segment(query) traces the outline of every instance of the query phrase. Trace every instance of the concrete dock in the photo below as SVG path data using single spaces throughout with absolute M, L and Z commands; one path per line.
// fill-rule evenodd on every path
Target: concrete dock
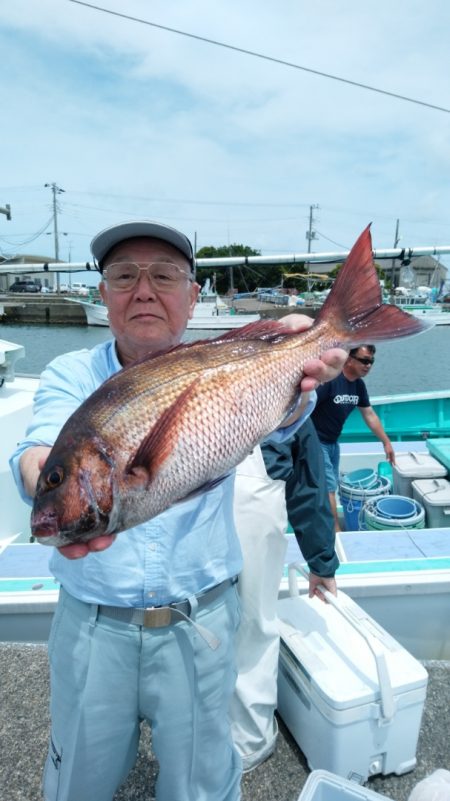
M 49 687 L 46 645 L 3 643 L 0 647 L 0 801 L 42 801 L 40 786 L 49 730 L 48 703 Z M 450 768 L 450 662 L 424 662 L 429 675 L 428 689 L 417 753 L 418 764 L 414 771 L 403 776 L 374 777 L 366 784 L 370 789 L 396 801 L 406 801 L 413 787 L 423 778 L 438 768 Z M 305 758 L 281 722 L 276 752 L 266 763 L 242 778 L 242 801 L 297 801 L 309 773 Z M 138 760 L 126 783 L 116 794 L 114 801 L 153 801 L 157 764 L 151 753 L 149 729 L 145 725 Z

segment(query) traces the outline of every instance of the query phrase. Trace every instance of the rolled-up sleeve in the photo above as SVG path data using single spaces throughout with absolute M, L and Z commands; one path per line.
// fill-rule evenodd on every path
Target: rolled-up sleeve
M 57 358 L 43 371 L 33 403 L 33 417 L 26 431 L 25 436 L 11 456 L 9 462 L 12 473 L 22 499 L 31 505 L 31 498 L 25 493 L 20 468 L 20 458 L 27 449 L 37 446 L 52 446 L 56 440 L 62 427 L 69 417 L 96 388 L 95 377 L 89 367 L 85 355 L 89 351 L 81 351 L 74 354 L 69 354 Z

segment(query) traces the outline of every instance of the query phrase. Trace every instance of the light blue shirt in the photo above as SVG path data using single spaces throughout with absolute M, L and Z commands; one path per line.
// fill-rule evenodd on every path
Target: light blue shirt
M 68 560 L 55 549 L 49 563 L 53 574 L 71 595 L 85 602 L 109 605 L 142 607 L 157 606 L 186 599 L 238 574 L 242 568 L 242 557 L 233 517 L 234 472 L 212 490 L 173 506 L 152 520 L 119 534 L 111 547 L 100 553 L 92 553 L 78 560 Z M 121 368 L 112 339 L 89 350 L 77 351 L 58 357 L 44 370 L 34 401 L 34 414 L 25 437 L 9 461 L 22 498 L 31 505 L 32 501 L 25 493 L 19 467 L 20 456 L 27 448 L 39 445 L 53 445 L 63 425 L 72 413 L 108 378 Z M 270 438 L 285 440 L 294 432 L 300 423 L 273 433 Z M 307 417 L 315 404 L 312 399 L 303 418 Z

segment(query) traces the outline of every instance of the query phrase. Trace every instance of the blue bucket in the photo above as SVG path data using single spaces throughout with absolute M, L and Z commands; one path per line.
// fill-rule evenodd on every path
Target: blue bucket
M 406 529 L 417 529 L 424 528 L 425 524 L 425 511 L 423 506 L 417 501 L 401 496 L 381 496 L 367 500 L 364 506 L 362 514 L 364 528 L 371 530 Z M 393 516 L 383 513 L 383 508 L 385 512 L 393 513 L 397 508 L 399 515 Z M 406 516 L 406 504 L 402 504 L 401 501 L 406 501 L 409 505 L 409 514 Z M 384 504 L 386 500 L 394 502 L 391 504 Z M 381 501 L 381 513 L 379 510 L 379 505 Z
M 407 497 L 393 495 L 384 497 L 377 500 L 375 505 L 377 514 L 389 518 L 402 519 L 417 515 L 416 503 L 411 499 Z
M 390 492 L 391 488 L 391 484 L 388 478 L 382 477 L 375 476 L 376 480 L 374 486 L 370 488 L 363 488 L 345 483 L 348 476 L 344 476 L 339 485 L 339 495 L 343 510 L 345 530 L 361 530 L 367 528 L 364 522 L 363 507 L 365 502 L 372 497 L 378 498 L 383 495 Z
M 365 489 L 369 489 L 377 483 L 377 475 L 373 469 L 367 468 L 363 469 L 358 469 L 347 474 L 343 477 L 343 481 L 347 484 L 356 488 Z
M 339 494 L 341 499 L 345 497 L 353 499 L 366 499 L 370 497 L 383 495 L 389 493 L 392 487 L 391 483 L 387 477 L 377 477 L 376 483 L 370 488 L 361 488 L 346 483 L 346 477 L 344 476 L 339 485 Z
M 344 518 L 345 530 L 348 531 L 356 531 L 364 528 L 362 509 L 364 502 L 364 498 L 352 498 L 341 494 L 341 500 Z

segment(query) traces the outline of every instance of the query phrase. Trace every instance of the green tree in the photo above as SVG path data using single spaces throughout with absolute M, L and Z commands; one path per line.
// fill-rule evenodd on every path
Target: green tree
M 285 286 L 297 286 L 296 279 L 290 279 L 287 283 L 282 280 L 283 273 L 292 271 L 292 265 L 275 265 L 266 264 L 262 265 L 254 265 L 232 266 L 232 276 L 230 267 L 197 267 L 197 279 L 202 287 L 206 279 L 210 279 L 211 283 L 219 294 L 227 294 L 232 284 L 235 292 L 252 292 L 261 287 L 277 287 L 284 283 Z M 196 254 L 196 258 L 217 258 L 235 256 L 259 256 L 261 252 L 245 245 L 236 243 L 219 247 L 209 246 L 202 247 Z M 295 265 L 295 271 L 298 272 L 303 269 L 303 265 Z

